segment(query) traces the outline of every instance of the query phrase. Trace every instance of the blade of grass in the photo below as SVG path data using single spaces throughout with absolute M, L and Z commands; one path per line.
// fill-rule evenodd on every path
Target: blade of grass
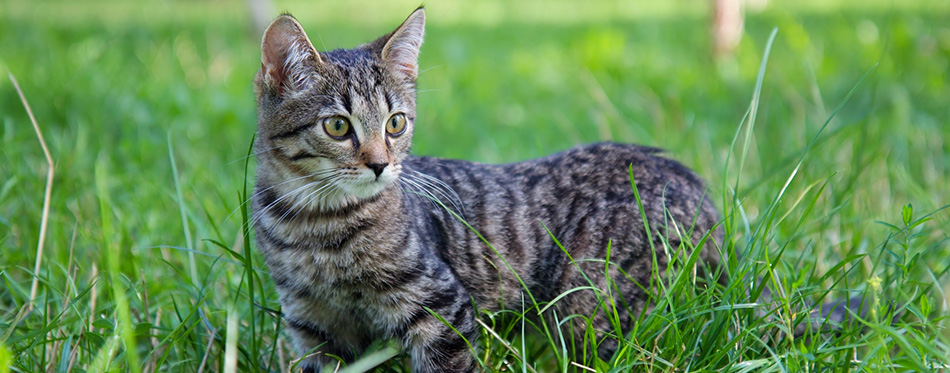
M 39 273 L 42 261 L 48 223 L 51 194 L 55 172 L 54 169 L 54 163 L 39 126 L 28 102 L 17 81 L 12 72 L 8 72 L 8 76 L 18 94 L 22 104 L 26 111 L 29 117 L 48 164 L 47 177 L 44 195 L 39 236 L 37 246 L 34 270 L 34 277 L 31 286 L 28 306 L 26 311 L 28 313 L 33 310 L 39 281 Z
M 836 115 L 845 105 L 850 99 L 864 80 L 873 72 L 878 65 L 875 64 L 855 83 L 845 97 L 832 112 L 822 125 L 801 154 L 795 167 L 782 187 L 772 200 L 766 209 L 764 215 L 765 219 L 761 219 L 754 232 L 752 237 L 761 237 L 764 241 L 769 235 L 766 230 L 770 229 L 773 225 L 777 208 L 779 204 L 792 182 L 796 177 L 803 164 L 806 157 L 827 127 Z M 772 263 L 776 262 L 780 259 L 780 255 L 778 258 L 769 258 L 770 265 L 766 267 L 773 289 L 782 292 L 782 297 L 784 297 L 784 291 L 777 280 Z M 765 287 L 763 281 L 763 285 L 753 290 L 755 297 L 759 296 Z M 765 242 L 759 247 L 766 248 Z M 766 249 L 766 256 L 769 254 Z
M 342 373 L 358 373 L 367 372 L 391 359 L 399 354 L 401 347 L 393 341 L 389 341 L 380 349 L 361 356 L 359 360 L 354 361 L 338 372 Z
M 125 348 L 125 354 L 131 372 L 136 373 L 141 371 L 135 337 L 133 333 L 131 315 L 129 303 L 126 293 L 128 291 L 120 277 L 121 271 L 119 261 L 123 256 L 120 249 L 120 244 L 116 239 L 117 232 L 113 224 L 113 214 L 108 181 L 106 159 L 100 156 L 96 164 L 94 174 L 99 203 L 102 234 L 101 241 L 104 245 L 107 264 L 110 276 L 110 285 L 113 294 L 118 322 L 118 331 Z
M 255 285 L 263 288 L 262 283 L 259 276 L 255 276 L 250 239 L 251 229 L 248 218 L 248 206 L 245 202 L 240 205 L 242 221 L 242 236 L 245 255 L 241 258 L 245 267 L 244 269 L 247 276 L 247 284 L 249 303 L 251 342 L 250 348 L 252 361 L 250 365 L 254 372 L 258 372 L 260 361 L 259 334 L 256 327 L 257 321 L 257 313 L 254 306 L 256 301 L 255 292 Z M 242 184 L 242 191 L 238 201 L 247 201 L 249 196 L 248 191 L 248 182 L 250 160 L 256 138 L 256 133 L 251 139 L 245 160 L 244 171 L 244 176 Z
M 779 28 L 773 28 L 765 47 L 758 72 L 755 86 L 749 109 L 748 124 L 743 145 L 742 155 L 739 159 L 739 165 L 738 169 L 742 171 L 750 147 L 752 134 L 755 126 L 755 122 L 760 101 L 762 85 L 764 81 L 764 77 L 768 63 L 769 55 Z M 734 187 L 737 191 L 742 173 L 738 173 L 736 179 Z
M 477 352 L 474 345 L 473 346 L 473 341 L 469 341 L 467 337 L 459 331 L 458 331 L 456 327 L 449 322 L 442 316 L 433 310 L 427 307 L 423 307 L 423 309 L 432 315 L 444 325 L 448 327 L 460 337 L 462 338 L 469 350 L 473 355 L 477 357 Z M 478 364 L 483 368 L 481 369 L 487 369 L 482 360 L 475 359 Z
M 740 121 L 740 125 L 736 130 L 729 148 L 723 171 L 723 191 L 730 190 L 727 187 L 727 178 L 729 166 L 732 162 L 733 151 L 742 131 L 743 127 L 746 127 L 746 135 L 744 141 L 742 156 L 740 157 L 735 182 L 732 188 L 732 199 L 731 204 L 727 202 L 724 197 L 723 204 L 723 208 L 732 205 L 734 211 L 740 204 L 738 199 L 739 193 L 739 184 L 747 153 L 758 107 L 760 102 L 761 92 L 767 65 L 773 43 L 779 28 L 773 28 L 764 50 L 756 80 L 751 101 L 748 109 L 743 117 Z M 731 224 L 727 223 L 732 220 L 728 218 L 732 213 L 727 216 L 727 221 L 726 228 L 732 232 L 735 227 Z
M 188 259 L 191 278 L 195 287 L 198 288 L 196 263 L 195 259 L 193 243 L 190 230 L 183 197 L 181 189 L 179 174 L 175 160 L 170 131 L 167 134 L 167 144 L 169 157 L 169 161 L 171 165 L 177 201 L 181 218 L 182 228 L 185 238 L 185 246 L 188 250 Z
M 238 323 L 238 317 L 234 303 L 229 308 L 227 319 L 224 365 L 224 372 L 229 373 L 233 373 L 237 372 L 237 362 Z

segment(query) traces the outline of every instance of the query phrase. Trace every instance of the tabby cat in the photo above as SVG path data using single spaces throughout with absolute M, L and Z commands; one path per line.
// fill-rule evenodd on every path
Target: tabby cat
M 353 49 L 317 52 L 299 23 L 290 15 L 279 16 L 266 31 L 262 43 L 262 69 L 255 80 L 259 121 L 255 150 L 259 163 L 253 200 L 255 237 L 279 293 L 282 310 L 305 371 L 317 371 L 336 357 L 349 361 L 356 358 L 373 340 L 394 338 L 402 342 L 416 372 L 466 372 L 478 369 L 468 343 L 478 340 L 475 306 L 493 311 L 509 305 L 520 310 L 529 290 L 538 302 L 547 302 L 572 289 L 590 284 L 581 271 L 605 291 L 609 280 L 624 328 L 645 306 L 654 260 L 665 269 L 665 255 L 653 255 L 652 247 L 662 248 L 659 235 L 675 248 L 683 236 L 695 243 L 715 227 L 719 213 L 704 196 L 704 183 L 683 165 L 658 155 L 658 150 L 634 145 L 603 143 L 579 147 L 543 158 L 513 164 L 493 165 L 408 155 L 416 122 L 417 61 L 423 39 L 425 12 L 419 7 L 392 33 Z M 592 318 L 594 328 L 608 333 L 612 329 L 593 291 L 575 291 L 556 302 L 558 316 L 577 314 Z M 631 166 L 652 232 L 646 232 L 630 183 Z M 599 346 L 600 355 L 609 357 L 618 346 L 607 341 Z M 713 264 L 719 258 L 709 243 L 702 256 Z M 605 274 L 603 261 L 610 246 L 613 269 Z M 582 325 L 573 328 L 575 343 L 583 343 Z M 712 230 L 713 241 L 721 242 L 722 230 Z M 432 314 L 439 314 L 451 327 Z

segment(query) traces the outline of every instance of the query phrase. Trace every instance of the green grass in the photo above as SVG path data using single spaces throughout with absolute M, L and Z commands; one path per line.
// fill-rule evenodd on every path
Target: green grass
M 657 309 L 642 316 L 613 360 L 593 361 L 590 346 L 572 346 L 533 317 L 544 304 L 485 316 L 479 358 L 489 370 L 545 372 L 570 368 L 572 361 L 598 370 L 867 371 L 945 370 L 950 362 L 947 304 L 950 257 L 950 198 L 950 7 L 943 1 L 797 2 L 773 0 L 764 12 L 747 15 L 746 34 L 733 58 L 714 63 L 709 57 L 705 2 L 594 2 L 579 8 L 571 2 L 440 2 L 426 5 L 429 24 L 423 49 L 415 153 L 490 162 L 515 161 L 544 155 L 582 143 L 609 139 L 663 147 L 710 182 L 710 194 L 722 210 L 729 243 L 746 256 L 725 266 L 730 285 L 706 286 L 686 248 L 670 248 L 674 264 L 653 289 Z M 11 81 L 0 78 L 0 370 L 185 371 L 285 371 L 294 355 L 275 311 L 280 307 L 261 258 L 242 231 L 253 160 L 245 157 L 256 126 L 251 78 L 259 65 L 259 34 L 250 29 L 244 1 L 187 2 L 57 1 L 0 1 L 0 65 L 16 76 L 36 115 L 56 166 L 43 259 L 38 273 L 33 273 L 42 216 L 47 161 Z M 324 4 L 280 1 L 276 8 L 297 14 L 319 49 L 354 46 L 391 30 L 418 2 Z M 873 306 L 866 316 L 833 332 L 788 335 L 801 322 L 803 304 L 864 295 Z M 385 370 L 404 371 L 406 359 L 381 342 L 361 365 L 385 360 Z M 756 84 L 771 30 L 779 28 L 757 90 Z M 758 295 L 764 286 L 740 280 L 760 277 L 775 292 L 772 303 Z M 40 286 L 34 310 L 25 314 L 34 278 Z M 755 94 L 755 122 L 743 121 Z M 896 321 L 886 316 L 888 306 L 902 311 Z

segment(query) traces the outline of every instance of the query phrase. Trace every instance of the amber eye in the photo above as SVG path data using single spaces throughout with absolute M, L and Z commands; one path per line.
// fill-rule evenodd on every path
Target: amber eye
M 405 130 L 406 126 L 406 116 L 402 113 L 398 113 L 391 116 L 387 122 L 386 127 L 386 132 L 393 136 L 398 136 L 402 134 Z
M 350 123 L 348 119 L 342 116 L 334 116 L 323 119 L 323 126 L 327 134 L 334 139 L 341 140 L 350 132 Z

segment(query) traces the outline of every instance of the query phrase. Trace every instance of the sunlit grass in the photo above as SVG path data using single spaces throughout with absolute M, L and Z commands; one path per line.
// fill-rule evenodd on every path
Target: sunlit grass
M 594 360 L 589 346 L 573 346 L 539 322 L 521 315 L 545 309 L 543 303 L 485 316 L 479 358 L 489 370 L 548 371 L 573 368 L 658 370 L 946 370 L 947 358 L 947 271 L 950 267 L 948 192 L 950 188 L 950 84 L 950 10 L 940 1 L 846 3 L 773 1 L 763 12 L 748 14 L 745 37 L 733 58 L 715 62 L 709 57 L 706 10 L 694 2 L 595 2 L 578 9 L 570 3 L 497 2 L 428 3 L 429 25 L 421 63 L 419 121 L 413 150 L 419 154 L 493 162 L 515 161 L 548 154 L 581 143 L 609 139 L 661 147 L 709 181 L 711 197 L 723 211 L 729 246 L 746 255 L 724 266 L 729 285 L 710 286 L 684 248 L 668 248 L 676 261 L 654 295 L 658 308 L 642 316 L 619 353 L 608 362 Z M 278 316 L 279 305 L 261 259 L 243 230 L 253 157 L 246 158 L 256 123 L 251 79 L 259 64 L 259 36 L 249 25 L 244 2 L 53 2 L 7 1 L 0 12 L 0 64 L 16 76 L 35 113 L 56 167 L 36 308 L 19 321 L 16 316 L 28 305 L 42 214 L 47 161 L 10 81 L 0 78 L 0 371 L 8 358 L 12 371 L 120 370 L 220 371 L 231 365 L 239 371 L 284 371 L 296 363 Z M 277 8 L 297 14 L 318 48 L 351 47 L 389 31 L 419 3 L 395 2 L 391 4 L 279 2 Z M 804 304 L 865 296 L 871 310 L 835 333 L 789 334 L 804 321 Z M 391 357 L 391 346 L 381 342 L 356 369 Z M 770 31 L 779 27 L 764 73 L 759 73 Z M 400 354 L 383 365 L 389 370 L 407 370 Z M 742 119 L 757 95 L 754 128 Z M 771 303 L 759 295 L 766 284 L 777 293 Z M 884 314 L 889 306 L 902 314 L 894 323 Z

